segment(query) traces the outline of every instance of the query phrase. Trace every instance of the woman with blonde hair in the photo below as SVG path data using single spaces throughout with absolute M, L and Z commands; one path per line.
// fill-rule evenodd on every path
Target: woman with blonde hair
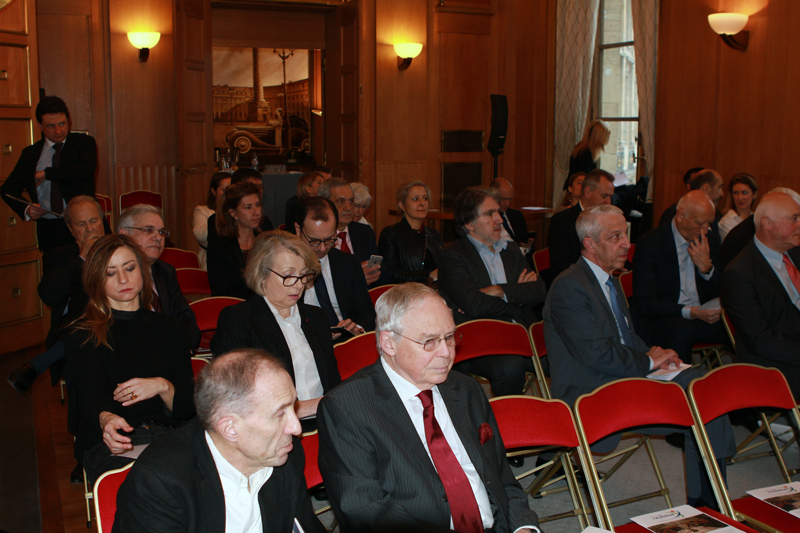
M 600 119 L 596 119 L 589 124 L 583 137 L 574 148 L 570 156 L 568 176 L 581 172 L 588 173 L 597 168 L 597 163 L 601 152 L 605 150 L 605 146 L 608 144 L 610 136 L 610 130 L 607 124 Z

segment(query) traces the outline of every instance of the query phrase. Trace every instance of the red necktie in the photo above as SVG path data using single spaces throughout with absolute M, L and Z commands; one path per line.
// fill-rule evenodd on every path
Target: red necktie
M 160 300 L 158 294 L 154 289 L 152 292 L 152 300 L 151 304 L 153 312 L 161 312 L 161 307 Z
M 346 239 L 347 233 L 345 232 L 339 232 L 337 236 L 341 241 L 340 250 L 346 253 L 351 254 L 352 254 L 352 252 L 349 247 Z
M 783 254 L 783 261 L 786 267 L 787 272 L 792 282 L 796 289 L 800 292 L 800 272 L 796 266 L 792 262 L 787 254 Z
M 443 484 L 450 507 L 454 530 L 464 533 L 480 533 L 484 532 L 479 508 L 467 477 L 464 471 L 445 438 L 439 425 L 434 416 L 434 408 L 432 398 L 432 390 L 426 390 L 418 394 L 423 406 L 423 417 L 427 444 L 436 469 Z

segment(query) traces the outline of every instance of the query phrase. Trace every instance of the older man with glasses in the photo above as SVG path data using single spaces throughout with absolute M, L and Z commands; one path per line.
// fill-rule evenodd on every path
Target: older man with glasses
M 153 291 L 152 307 L 154 311 L 176 316 L 182 319 L 189 331 L 193 347 L 198 346 L 200 339 L 200 332 L 196 322 L 196 318 L 181 290 L 174 267 L 159 259 L 170 232 L 165 228 L 160 208 L 145 204 L 137 204 L 122 211 L 118 224 L 118 232 L 131 237 L 141 249 L 145 261 L 150 269 Z

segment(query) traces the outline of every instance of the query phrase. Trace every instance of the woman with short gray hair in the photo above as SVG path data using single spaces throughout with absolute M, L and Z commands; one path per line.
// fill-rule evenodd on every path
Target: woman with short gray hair
M 372 228 L 371 224 L 364 216 L 366 212 L 371 206 L 373 199 L 367 186 L 359 182 L 355 182 L 350 184 L 354 195 L 354 216 L 353 220 L 362 224 L 367 225 Z

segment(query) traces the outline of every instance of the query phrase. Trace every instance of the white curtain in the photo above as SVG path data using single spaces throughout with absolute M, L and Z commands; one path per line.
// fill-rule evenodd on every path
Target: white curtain
M 557 205 L 563 196 L 563 185 L 567 177 L 570 152 L 582 137 L 588 112 L 597 25 L 599 0 L 559 0 L 557 6 L 556 62 L 555 124 L 554 143 L 553 206 Z
M 656 94 L 659 0 L 631 0 L 634 37 L 634 42 L 639 110 L 639 127 L 641 134 L 641 152 L 638 156 L 646 158 L 645 167 L 639 169 L 639 174 L 650 176 L 648 198 L 651 194 L 653 183 Z M 640 159 L 639 164 L 643 163 Z

